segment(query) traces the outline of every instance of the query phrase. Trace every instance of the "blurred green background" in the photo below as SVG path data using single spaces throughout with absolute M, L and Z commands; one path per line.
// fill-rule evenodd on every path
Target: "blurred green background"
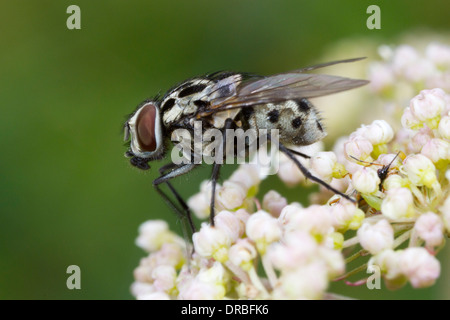
M 144 254 L 134 243 L 139 224 L 149 219 L 161 218 L 169 221 L 174 230 L 178 230 L 174 216 L 150 185 L 162 163 L 154 163 L 152 171 L 143 173 L 131 167 L 125 158 L 121 127 L 127 115 L 144 99 L 166 90 L 174 84 L 194 75 L 225 69 L 270 74 L 317 63 L 331 45 L 342 39 L 373 39 L 379 43 L 394 43 L 403 32 L 424 29 L 435 32 L 449 31 L 450 1 L 376 1 L 381 8 L 382 30 L 368 30 L 366 9 L 373 1 L 317 1 L 196 0 L 170 1 L 37 1 L 2 1 L 0 8 L 1 49 L 0 54 L 1 143 L 0 178 L 0 299 L 132 299 L 129 288 L 133 280 L 132 272 Z M 450 292 L 447 288 L 449 280 L 448 246 L 439 256 L 443 272 L 438 284 L 429 289 L 415 290 L 406 287 L 396 292 L 334 286 L 335 291 L 363 299 L 400 298 L 449 299 Z M 180 179 L 175 184 L 186 198 L 197 191 L 200 182 L 209 176 L 211 169 L 205 168 Z M 67 290 L 66 285 L 66 267 L 73 264 L 81 267 L 81 290 Z M 66 8 L 74 3 L 81 8 L 81 30 L 68 30 Z M 300 191 L 279 187 L 294 200 Z M 262 188 L 278 188 L 279 180 L 275 177 Z M 349 58 L 337 55 L 334 59 Z

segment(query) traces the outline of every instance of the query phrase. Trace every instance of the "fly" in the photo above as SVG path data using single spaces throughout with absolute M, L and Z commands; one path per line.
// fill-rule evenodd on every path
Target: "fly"
M 335 193 L 354 202 L 354 200 L 313 175 L 301 163 L 295 156 L 309 157 L 290 148 L 290 146 L 306 146 L 323 139 L 326 135 L 319 113 L 308 99 L 345 91 L 365 85 L 368 81 L 328 75 L 305 73 L 308 71 L 337 64 L 357 61 L 364 58 L 357 58 L 332 62 L 269 76 L 261 76 L 247 73 L 227 72 L 218 72 L 186 80 L 171 89 L 162 97 L 143 101 L 125 123 L 125 141 L 129 141 L 129 148 L 125 155 L 129 158 L 132 165 L 143 170 L 150 169 L 149 161 L 165 159 L 172 135 L 176 129 L 186 129 L 190 134 L 194 135 L 194 121 L 200 121 L 204 130 L 212 128 L 220 130 L 225 142 L 225 133 L 227 129 L 251 129 L 259 131 L 263 129 L 278 129 L 279 135 L 278 140 L 279 150 L 292 160 L 307 178 L 320 184 Z M 189 207 L 170 182 L 174 178 L 189 172 L 199 165 L 193 162 L 177 164 L 172 161 L 159 168 L 160 176 L 152 182 L 156 190 L 179 217 L 188 221 L 191 231 L 196 232 Z M 215 189 L 222 163 L 213 163 L 211 179 L 212 191 L 210 206 L 210 223 L 214 226 Z M 159 186 L 166 184 L 175 200 L 171 199 Z M 274 138 L 267 133 L 268 142 Z M 190 158 L 195 157 L 192 150 Z M 228 147 L 224 141 L 223 148 Z

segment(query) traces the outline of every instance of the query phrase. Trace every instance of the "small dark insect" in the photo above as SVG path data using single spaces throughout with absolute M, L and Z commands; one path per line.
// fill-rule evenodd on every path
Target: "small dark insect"
M 387 177 L 391 166 L 395 160 L 399 155 L 401 151 L 399 151 L 394 157 L 388 165 L 383 165 L 382 168 L 381 168 L 377 170 L 377 174 L 380 179 L 379 190 L 382 191 L 383 182 L 384 182 Z M 349 156 L 352 158 L 362 163 L 366 163 L 370 165 L 382 165 L 376 163 L 363 161 L 352 156 Z
M 306 146 L 324 138 L 326 134 L 317 110 L 308 99 L 340 92 L 359 87 L 368 83 L 368 81 L 321 74 L 309 74 L 304 72 L 332 65 L 357 61 L 364 58 L 357 58 L 332 62 L 269 76 L 260 76 L 247 73 L 227 72 L 218 72 L 186 80 L 168 91 L 162 98 L 148 99 L 141 103 L 125 123 L 125 140 L 129 142 L 129 149 L 126 154 L 133 166 L 143 170 L 151 168 L 147 162 L 164 158 L 173 133 L 177 129 L 185 129 L 194 136 L 194 121 L 200 121 L 204 130 L 212 128 L 220 130 L 223 135 L 223 149 L 227 148 L 225 133 L 228 129 L 253 129 L 257 131 L 279 129 L 279 150 L 291 159 L 307 178 L 352 201 L 350 197 L 340 192 L 310 173 L 298 160 L 295 155 L 308 156 L 290 149 L 288 146 Z M 170 183 L 171 179 L 186 173 L 198 166 L 195 162 L 176 164 L 172 161 L 159 169 L 161 176 L 152 182 L 157 191 L 174 211 L 189 224 L 191 231 L 196 232 L 191 217 L 191 213 L 186 203 Z M 214 163 L 211 176 L 212 192 L 210 207 L 210 223 L 214 226 L 215 189 L 222 163 Z M 160 184 L 166 184 L 175 199 L 175 202 L 161 190 Z M 267 140 L 272 141 L 273 137 L 267 133 Z M 195 156 L 192 150 L 191 159 Z

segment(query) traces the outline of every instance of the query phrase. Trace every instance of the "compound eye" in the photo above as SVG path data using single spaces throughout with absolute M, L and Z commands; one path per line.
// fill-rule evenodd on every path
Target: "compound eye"
M 144 151 L 151 152 L 155 151 L 157 146 L 155 128 L 157 111 L 156 107 L 152 104 L 146 104 L 142 109 L 139 114 L 136 122 L 137 132 L 137 137 L 139 144 L 140 148 Z

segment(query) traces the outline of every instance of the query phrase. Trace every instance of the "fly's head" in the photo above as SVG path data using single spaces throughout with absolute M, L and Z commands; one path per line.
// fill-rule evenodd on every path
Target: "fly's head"
M 124 140 L 129 142 L 129 149 L 125 154 L 126 157 L 130 158 L 130 163 L 139 169 L 146 170 L 150 169 L 148 162 L 152 160 L 161 159 L 164 155 L 165 150 L 159 102 L 150 100 L 146 100 L 138 106 L 137 110 L 131 115 L 124 125 Z

